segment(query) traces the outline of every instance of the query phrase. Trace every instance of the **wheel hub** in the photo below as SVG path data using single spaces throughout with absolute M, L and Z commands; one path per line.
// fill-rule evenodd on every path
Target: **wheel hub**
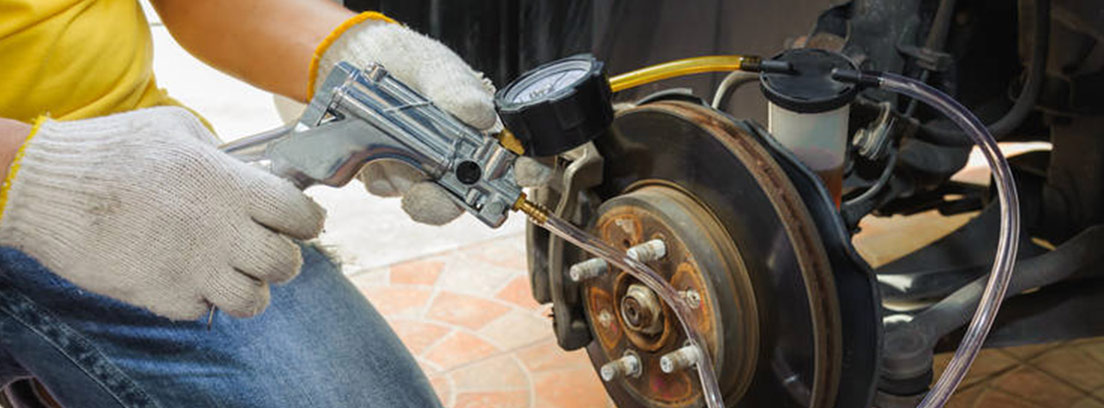
M 702 333 L 718 363 L 715 368 L 723 373 L 726 389 L 735 394 L 742 393 L 750 379 L 756 360 L 758 329 L 753 292 L 738 253 L 710 212 L 676 187 L 659 184 L 643 184 L 632 192 L 613 199 L 602 205 L 593 231 L 605 241 L 625 250 L 651 240 L 662 240 L 666 249 L 664 256 L 647 263 L 686 296 L 696 298 L 694 323 Z M 603 360 L 613 361 L 629 352 L 639 356 L 641 371 L 640 376 L 619 378 L 635 399 L 647 406 L 679 407 L 693 405 L 701 395 L 694 371 L 685 369 L 667 373 L 661 367 L 662 357 L 685 346 L 687 340 L 671 310 L 648 288 L 622 270 L 611 270 L 605 274 L 586 281 L 584 292 L 588 317 L 593 324 Z

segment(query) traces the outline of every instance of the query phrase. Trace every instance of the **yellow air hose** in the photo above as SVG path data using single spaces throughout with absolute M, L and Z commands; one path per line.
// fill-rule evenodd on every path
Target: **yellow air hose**
M 761 58 L 753 56 L 729 55 L 716 55 L 689 58 L 671 61 L 639 69 L 615 76 L 610 79 L 611 91 L 617 92 L 660 80 L 686 75 L 711 72 L 725 72 L 739 70 L 757 71 Z

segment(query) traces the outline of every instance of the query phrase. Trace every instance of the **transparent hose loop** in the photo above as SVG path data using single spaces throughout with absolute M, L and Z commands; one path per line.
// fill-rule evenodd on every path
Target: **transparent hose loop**
M 666 282 L 663 278 L 644 264 L 627 256 L 624 252 L 617 250 L 594 236 L 581 230 L 563 219 L 548 215 L 545 221 L 533 219 L 534 222 L 575 245 L 625 271 L 653 290 L 674 312 L 691 345 L 697 347 L 700 352 L 699 361 L 695 365 L 702 387 L 704 399 L 708 408 L 723 408 L 724 404 L 707 345 L 699 332 L 691 325 L 692 309 L 673 287 Z
M 994 176 L 1001 208 L 1000 233 L 995 260 L 981 300 L 965 335 L 949 364 L 934 386 L 920 403 L 919 408 L 943 407 L 963 379 L 982 346 L 1002 302 L 1010 280 L 1018 248 L 1020 226 L 1019 203 L 1011 171 L 996 142 L 987 129 L 971 112 L 947 95 L 919 81 L 889 73 L 881 73 L 876 77 L 880 88 L 912 97 L 940 111 L 965 131 L 984 155 Z

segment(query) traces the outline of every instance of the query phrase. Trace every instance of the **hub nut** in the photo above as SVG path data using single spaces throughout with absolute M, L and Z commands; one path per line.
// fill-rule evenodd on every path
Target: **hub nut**
M 654 239 L 629 248 L 625 253 L 631 258 L 643 263 L 649 262 L 661 259 L 666 256 L 666 246 L 663 240 L 659 239 Z
M 635 283 L 630 285 L 621 300 L 620 310 L 622 319 L 627 327 L 632 330 L 647 334 L 656 334 L 662 331 L 663 325 L 662 305 L 652 290 L 641 284 Z
M 691 345 L 687 345 L 677 350 L 662 356 L 660 360 L 660 367 L 663 372 L 668 374 L 692 367 L 700 361 L 702 357 L 700 350 L 697 346 Z
M 572 281 L 579 282 L 597 277 L 605 274 L 608 270 L 608 264 L 604 259 L 598 258 L 594 258 L 572 265 L 569 269 L 569 276 Z
M 607 382 L 623 377 L 639 377 L 642 373 L 642 366 L 639 358 L 636 353 L 630 350 L 625 353 L 621 358 L 604 364 L 600 369 L 600 374 L 603 380 Z

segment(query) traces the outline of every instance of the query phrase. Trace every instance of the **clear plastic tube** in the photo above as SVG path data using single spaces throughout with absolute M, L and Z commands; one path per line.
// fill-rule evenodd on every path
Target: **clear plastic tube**
M 699 73 L 731 71 L 740 70 L 745 64 L 758 63 L 759 57 L 749 57 L 738 55 L 718 55 L 716 56 L 705 56 L 676 60 L 654 65 L 615 76 L 610 79 L 611 91 L 616 92 L 653 82 L 674 77 Z
M 706 406 L 710 408 L 724 408 L 723 398 L 721 394 L 707 344 L 699 333 L 691 324 L 692 309 L 671 285 L 666 282 L 663 278 L 644 264 L 629 257 L 625 253 L 610 246 L 596 237 L 576 227 L 567 221 L 543 212 L 536 215 L 526 210 L 533 222 L 592 254 L 604 259 L 614 266 L 622 269 L 653 290 L 674 312 L 691 345 L 697 347 L 700 352 L 700 360 L 696 365 L 696 370 L 700 380 Z
M 984 155 L 994 176 L 1001 211 L 1000 234 L 997 246 L 997 252 L 986 287 L 974 316 L 954 356 L 941 376 L 919 405 L 923 408 L 943 407 L 964 377 L 981 348 L 996 316 L 1010 281 L 1018 247 L 1020 227 L 1019 207 L 1015 184 L 1009 167 L 996 142 L 985 125 L 966 108 L 947 95 L 919 81 L 889 73 L 882 73 L 872 78 L 863 73 L 861 80 L 875 80 L 880 88 L 905 95 L 925 103 L 941 112 L 964 130 Z

